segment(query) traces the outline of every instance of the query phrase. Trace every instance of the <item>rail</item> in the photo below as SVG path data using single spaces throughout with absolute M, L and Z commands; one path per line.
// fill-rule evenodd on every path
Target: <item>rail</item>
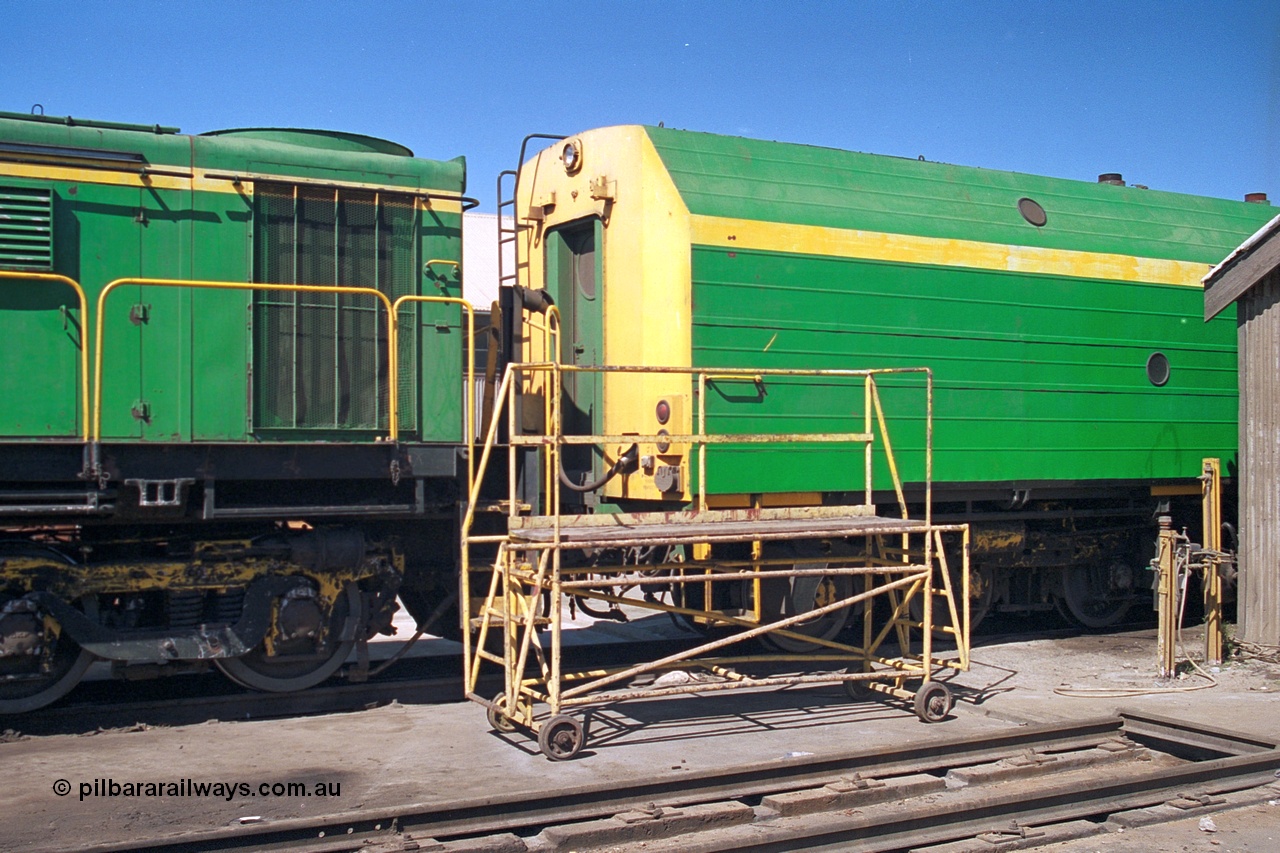
M 756 760 L 734 753 L 708 767 L 671 772 L 658 769 L 660 749 L 643 752 L 644 741 L 607 745 L 632 771 L 609 786 L 552 773 L 546 784 L 521 789 L 495 771 L 457 764 L 483 784 L 445 790 L 425 804 L 401 805 L 379 801 L 341 812 L 308 810 L 306 817 L 253 821 L 150 838 L 136 831 L 119 839 L 94 837 L 76 848 L 98 851 L 326 851 L 397 850 L 446 845 L 524 850 L 510 839 L 527 839 L 529 850 L 550 839 L 562 848 L 745 850 L 840 850 L 881 851 L 915 849 L 1007 850 L 1103 833 L 1105 828 L 1160 825 L 1274 801 L 1273 772 L 1280 755 L 1276 744 L 1169 719 L 1124 712 L 1108 717 L 1028 725 L 947 738 L 919 736 L 905 743 L 845 746 L 838 736 L 821 755 L 793 754 Z M 63 853 L 75 845 L 70 839 L 51 833 L 31 853 Z M 734 710 L 711 709 L 711 719 L 735 720 Z M 861 727 L 843 726 L 857 738 Z

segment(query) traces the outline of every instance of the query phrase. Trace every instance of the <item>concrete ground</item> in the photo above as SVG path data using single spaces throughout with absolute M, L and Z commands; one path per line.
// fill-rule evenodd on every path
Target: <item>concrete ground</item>
M 641 774 L 683 772 L 804 753 L 819 754 L 997 731 L 1027 723 L 1080 719 L 1132 709 L 1280 740 L 1280 665 L 1257 660 L 1231 663 L 1212 675 L 1217 684 L 1196 676 L 1169 684 L 1157 682 L 1154 630 L 975 645 L 972 669 L 951 680 L 961 701 L 950 719 L 934 726 L 922 723 L 904 706 L 873 701 L 851 702 L 840 685 L 697 695 L 619 704 L 590 714 L 588 748 L 577 761 L 549 763 L 524 734 L 500 735 L 488 729 L 483 708 L 467 703 L 424 706 L 393 705 L 340 715 L 24 738 L 11 736 L 1 743 L 0 850 L 23 850 L 112 841 L 255 821 L 450 801 L 510 792 L 587 784 L 604 787 Z M 1215 815 L 1217 832 L 1201 830 L 1198 819 L 1087 839 L 1051 848 L 1061 853 L 1163 851 L 1280 851 L 1280 805 L 1262 806 Z M 669 635 L 676 630 L 663 615 L 624 624 L 607 623 L 579 633 L 575 642 L 590 642 L 592 633 L 630 641 Z M 327 797 L 270 796 L 270 785 L 289 782 L 324 783 Z M 143 796 L 110 795 L 112 785 L 135 784 Z M 202 796 L 190 794 L 196 783 L 227 786 Z

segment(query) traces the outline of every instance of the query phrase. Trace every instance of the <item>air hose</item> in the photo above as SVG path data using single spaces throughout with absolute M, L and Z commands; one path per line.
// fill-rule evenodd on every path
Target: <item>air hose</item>
M 591 483 L 579 485 L 572 482 L 564 470 L 562 464 L 559 468 L 559 480 L 563 486 L 575 492 L 584 493 L 596 491 L 602 487 L 616 475 L 625 471 L 634 470 L 638 463 L 639 453 L 638 444 L 633 444 L 619 456 L 602 477 Z

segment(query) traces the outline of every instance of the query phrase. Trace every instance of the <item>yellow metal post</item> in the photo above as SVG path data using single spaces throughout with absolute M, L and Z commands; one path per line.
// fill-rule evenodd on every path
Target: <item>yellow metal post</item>
M 1176 565 L 1176 533 L 1172 528 L 1172 519 L 1168 516 L 1159 516 L 1158 555 L 1157 559 L 1159 575 L 1157 598 L 1158 624 L 1158 664 L 1160 677 L 1168 678 L 1173 676 L 1175 665 L 1175 641 L 1177 626 L 1176 592 L 1177 588 Z
M 1220 664 L 1223 658 L 1222 580 L 1217 559 L 1210 559 L 1205 569 L 1203 583 L 1205 623 L 1205 660 L 1211 664 Z M 1203 536 L 1203 547 L 1213 554 L 1221 553 L 1221 491 L 1220 460 L 1216 458 L 1204 459 L 1201 479 L 1203 487 L 1202 510 Z

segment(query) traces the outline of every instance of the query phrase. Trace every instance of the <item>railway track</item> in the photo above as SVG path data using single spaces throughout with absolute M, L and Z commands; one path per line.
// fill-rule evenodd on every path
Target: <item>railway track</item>
M 902 748 L 850 752 L 834 756 L 788 758 L 680 776 L 653 776 L 607 790 L 595 786 L 468 800 L 229 828 L 114 844 L 56 848 L 90 853 L 194 851 L 290 851 L 387 853 L 409 850 L 548 852 L 573 850 L 718 851 L 754 850 L 929 851 L 948 853 L 977 849 L 1021 849 L 1103 831 L 1104 820 L 1130 827 L 1275 798 L 1280 752 L 1275 743 L 1147 715 L 1124 714 L 1073 723 L 1026 727 L 992 736 L 961 738 Z

